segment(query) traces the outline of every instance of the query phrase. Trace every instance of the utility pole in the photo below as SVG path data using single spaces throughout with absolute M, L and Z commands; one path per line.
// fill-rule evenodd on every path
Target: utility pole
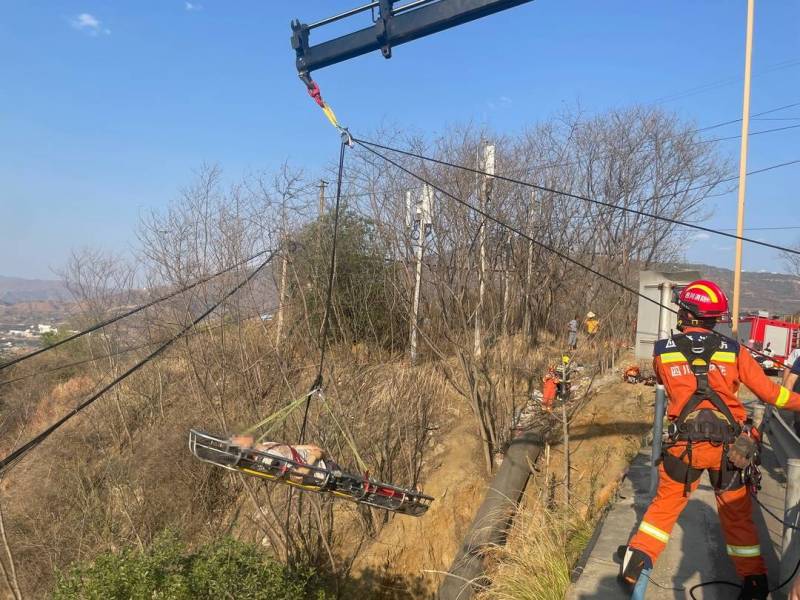
M 733 304 L 731 318 L 732 331 L 735 338 L 738 332 L 740 305 L 741 273 L 742 261 L 742 239 L 744 228 L 744 218 L 746 183 L 750 105 L 750 93 L 752 46 L 754 13 L 754 6 L 755 0 L 748 0 L 746 34 L 745 59 L 742 118 L 738 195 L 737 234 L 734 275 L 733 296 Z
M 416 364 L 417 355 L 419 323 L 418 319 L 424 248 L 426 240 L 431 230 L 432 222 L 433 189 L 425 183 L 419 202 L 414 201 L 412 191 L 406 191 L 407 221 L 411 228 L 411 237 L 415 255 L 415 282 L 412 305 L 412 313 L 410 339 L 410 361 L 412 365 Z
M 485 217 L 481 216 L 481 221 L 479 229 L 479 298 L 475 313 L 475 327 L 474 354 L 475 358 L 480 358 L 482 354 L 482 316 L 485 294 L 486 246 L 486 228 Z M 495 146 L 485 142 L 478 151 L 479 170 L 484 171 L 490 175 L 478 175 L 478 185 L 479 205 L 482 210 L 486 211 L 491 199 L 491 192 L 492 176 L 495 171 Z

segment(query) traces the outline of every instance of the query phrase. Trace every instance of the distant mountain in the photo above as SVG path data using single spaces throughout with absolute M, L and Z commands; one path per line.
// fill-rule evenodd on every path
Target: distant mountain
M 55 280 L 30 279 L 0 276 L 0 303 L 7 305 L 25 302 L 60 301 L 69 300 L 69 295 L 62 281 Z
M 742 312 L 761 310 L 767 311 L 771 314 L 784 315 L 794 314 L 800 312 L 800 278 L 786 274 L 763 272 L 749 272 L 743 272 L 742 282 L 741 303 Z M 664 265 L 660 265 L 657 269 L 668 271 L 693 270 L 698 271 L 706 278 L 715 281 L 727 292 L 731 295 L 733 286 L 733 270 L 703 264 L 681 263 L 669 263 Z

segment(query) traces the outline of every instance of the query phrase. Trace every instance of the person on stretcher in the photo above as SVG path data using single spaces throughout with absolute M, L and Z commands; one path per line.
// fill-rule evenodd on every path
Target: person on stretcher
M 291 445 L 283 443 L 266 441 L 256 444 L 253 435 L 233 435 L 230 439 L 231 444 L 245 450 L 250 449 L 291 460 L 299 464 L 326 470 L 326 459 L 330 466 L 335 466 L 323 450 L 316 445 Z M 323 479 L 324 475 L 305 466 L 293 468 L 290 479 L 299 483 L 306 476 L 313 472 L 313 478 Z M 258 460 L 269 466 L 279 465 L 279 460 L 271 460 L 268 456 L 259 455 Z

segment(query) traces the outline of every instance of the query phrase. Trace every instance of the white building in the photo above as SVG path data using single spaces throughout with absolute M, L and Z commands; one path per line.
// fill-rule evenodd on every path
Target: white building
M 652 357 L 655 340 L 668 338 L 671 330 L 676 329 L 677 321 L 676 314 L 678 307 L 673 301 L 675 298 L 674 293 L 678 292 L 689 283 L 700 278 L 700 273 L 695 271 L 677 272 L 640 271 L 639 292 L 649 300 L 639 296 L 636 330 L 636 358 L 644 359 Z

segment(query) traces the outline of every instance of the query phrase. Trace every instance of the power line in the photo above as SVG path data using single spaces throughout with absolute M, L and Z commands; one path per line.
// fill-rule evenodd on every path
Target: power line
M 752 136 L 783 131 L 793 129 L 800 128 L 800 124 L 796 125 L 792 125 L 776 128 L 758 131 L 749 133 L 748 136 Z M 737 139 L 741 138 L 741 134 L 735 135 L 712 139 L 699 141 L 698 144 L 702 144 Z
M 800 229 L 800 226 L 774 226 L 772 227 L 757 227 L 745 228 L 746 231 L 760 231 L 783 230 L 796 230 Z M 736 231 L 736 228 L 724 228 L 719 231 Z
M 270 250 L 263 250 L 247 258 L 215 273 L 199 279 L 188 285 L 136 307 L 116 316 L 97 323 L 86 329 L 69 336 L 52 344 L 16 358 L 4 363 L 0 364 L 0 371 L 33 357 L 48 351 L 110 325 L 118 321 L 138 313 L 148 308 L 172 298 L 248 263 L 261 256 L 270 253 Z
M 503 221 L 480 208 L 447 191 L 419 175 L 409 170 L 390 158 L 373 149 L 357 138 L 352 138 L 354 142 L 400 170 L 429 186 L 467 208 L 508 230 L 567 261 L 580 267 L 597 276 L 657 305 L 661 306 L 659 302 L 622 283 L 617 281 L 612 278 L 545 244 L 535 239 L 516 227 Z M 673 309 L 666 307 L 673 312 L 678 312 Z
M 110 390 L 154 359 L 203 320 L 229 298 L 247 284 L 265 267 L 270 263 L 277 251 L 273 251 L 266 260 L 204 312 L 184 328 L 161 345 L 146 357 L 131 367 L 37 435 L 4 458 L 0 462 L 0 474 L 11 468 L 27 454 L 63 425 Z
M 353 138 L 353 140 L 363 147 L 373 146 L 379 148 L 437 164 L 466 171 L 547 192 L 567 197 L 650 218 L 681 226 L 735 239 L 793 254 L 800 255 L 800 251 L 757 240 L 750 238 L 720 231 L 707 227 L 627 207 L 617 205 L 596 199 L 552 188 L 497 174 L 491 174 L 468 166 L 456 164 L 415 153 L 364 140 Z M 677 192 L 681 194 L 698 189 L 709 188 L 737 178 L 733 177 L 709 184 L 705 184 L 688 188 Z M 644 200 L 653 200 L 672 197 L 678 193 L 670 193 L 650 197 Z M 779 167 L 774 165 L 751 173 L 762 172 Z M 782 165 L 800 163 L 799 159 Z M 368 148 L 374 153 L 374 149 Z
M 659 104 L 676 100 L 706 92 L 724 86 L 739 82 L 742 78 L 739 76 L 732 76 L 715 82 L 711 82 L 674 94 L 661 97 L 653 101 L 655 104 Z M 794 67 L 800 65 L 800 60 L 796 59 L 789 59 L 769 66 L 752 76 L 754 78 L 759 77 L 771 72 Z
M 750 119 L 769 120 L 767 119 L 758 119 L 764 115 L 800 106 L 800 102 L 793 103 L 774 108 L 757 113 L 750 114 Z M 742 117 L 734 119 L 692 130 L 695 132 L 701 132 L 721 127 L 726 125 L 738 123 L 742 121 Z
M 373 149 L 357 138 L 352 138 L 353 142 L 359 145 L 388 163 L 453 200 L 487 219 L 527 240 L 541 248 L 582 269 L 630 293 L 674 314 L 679 312 L 669 306 L 664 305 L 622 282 L 616 280 L 556 249 L 532 237 L 516 227 L 451 193 L 436 185 L 420 175 L 404 167 L 395 161 Z M 762 352 L 749 347 L 744 344 L 739 344 L 753 353 L 769 358 L 773 357 Z M 738 344 L 738 341 L 722 334 L 717 333 L 720 337 Z
M 534 165 L 520 169 L 521 172 L 529 172 L 533 170 L 538 170 L 564 166 L 571 166 L 580 164 L 582 160 L 576 159 L 576 160 L 544 164 Z M 742 119 L 738 118 L 686 131 L 688 134 L 697 133 L 740 122 Z M 800 102 L 793 103 L 770 109 L 751 115 L 751 117 L 756 117 L 762 115 L 769 114 L 790 108 L 800 106 Z M 690 146 L 741 138 L 741 134 L 709 140 L 699 140 L 686 145 Z M 782 131 L 783 128 L 750 133 L 749 135 L 754 135 Z M 678 134 L 666 136 L 666 140 L 678 138 Z M 604 158 L 613 154 L 613 151 L 600 155 L 600 158 Z M 646 151 L 645 147 L 635 152 Z
M 163 342 L 163 340 L 157 340 L 138 345 L 121 349 L 92 357 L 63 364 L 50 368 L 42 370 L 36 370 L 11 379 L 0 381 L 0 387 L 32 378 L 56 372 L 73 367 L 79 366 L 122 355 L 156 345 Z M 206 333 L 206 331 L 196 330 L 186 334 L 185 338 Z M 269 307 L 267 310 L 279 310 L 289 305 L 286 304 Z M 230 323 L 225 323 L 214 326 L 214 329 L 224 327 Z M 254 318 L 261 315 L 256 314 L 245 318 Z M 237 322 L 241 323 L 242 319 Z
M 783 118 L 754 118 L 751 120 L 768 121 L 795 121 L 800 120 L 800 117 L 785 117 Z

